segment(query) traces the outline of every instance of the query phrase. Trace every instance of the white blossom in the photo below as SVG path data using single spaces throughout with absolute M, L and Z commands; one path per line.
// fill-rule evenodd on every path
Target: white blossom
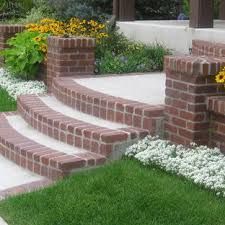
M 17 99 L 17 96 L 27 94 L 41 94 L 46 92 L 46 87 L 42 81 L 25 81 L 21 79 L 16 78 L 10 75 L 5 69 L 1 68 L 0 69 L 0 87 L 6 90 L 10 96 L 14 98 L 15 99 Z
M 193 181 L 194 183 L 202 185 L 210 189 L 215 190 L 217 195 L 225 196 L 225 157 L 218 148 L 209 148 L 206 146 L 198 146 L 193 143 L 189 147 L 185 147 L 181 145 L 175 145 L 165 140 L 161 140 L 157 137 L 148 136 L 137 144 L 134 145 L 128 148 L 125 155 L 129 157 L 133 157 L 138 160 L 145 165 L 154 164 L 160 167 L 165 170 L 185 177 Z

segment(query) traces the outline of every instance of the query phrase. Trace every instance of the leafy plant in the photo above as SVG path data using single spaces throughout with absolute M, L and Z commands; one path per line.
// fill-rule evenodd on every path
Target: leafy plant
M 154 45 L 147 45 L 129 40 L 124 34 L 120 33 L 118 29 L 115 24 L 115 20 L 111 20 L 106 27 L 108 36 L 98 42 L 96 49 L 96 73 L 102 74 L 113 73 L 119 73 L 142 72 L 146 72 L 159 70 L 163 70 L 163 61 L 164 55 L 169 54 L 168 50 L 162 46 L 158 44 Z
M 190 12 L 190 9 L 189 0 L 184 0 L 183 3 L 183 10 L 186 16 L 187 15 L 188 16 Z
M 47 34 L 41 34 L 37 32 L 32 32 L 24 31 L 26 32 L 19 33 L 8 41 L 9 48 L 1 52 L 1 54 L 5 59 L 5 64 L 7 68 L 14 76 L 23 78 L 24 79 L 34 79 L 37 72 L 39 68 L 39 64 L 44 61 L 45 55 L 47 49 L 46 42 Z
M 97 72 L 101 74 L 114 73 L 122 73 L 141 72 L 158 71 L 163 69 L 163 61 L 164 55 L 169 53 L 163 46 L 157 45 L 147 45 L 135 43 L 129 43 L 127 49 L 122 53 L 116 55 L 115 53 L 110 51 L 106 51 L 102 57 L 97 60 Z

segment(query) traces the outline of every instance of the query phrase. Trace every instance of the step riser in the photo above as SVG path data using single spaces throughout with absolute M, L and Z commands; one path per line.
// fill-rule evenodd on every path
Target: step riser
M 157 106 L 149 106 L 149 105 L 120 98 L 116 98 L 99 92 L 97 92 L 80 85 L 74 81 L 65 78 L 61 79 L 55 79 L 53 82 L 52 91 L 58 100 L 71 107 L 77 110 L 90 115 L 106 120 L 123 124 L 130 126 L 148 130 L 152 135 L 161 135 L 162 128 L 162 124 L 164 117 L 164 106 L 159 105 Z
M 125 143 L 127 147 L 140 139 L 145 137 L 149 133 L 145 130 L 126 128 L 119 130 L 112 130 L 105 128 L 98 127 L 94 125 L 88 124 L 84 122 L 72 119 L 54 111 L 49 108 L 36 96 L 21 96 L 18 100 L 18 111 L 23 118 L 29 124 L 35 129 L 44 134 L 55 139 L 76 147 L 81 148 L 96 153 L 107 156 L 109 158 L 114 158 L 113 153 L 114 151 L 118 151 L 118 146 L 123 146 Z M 121 148 L 120 151 L 125 150 Z

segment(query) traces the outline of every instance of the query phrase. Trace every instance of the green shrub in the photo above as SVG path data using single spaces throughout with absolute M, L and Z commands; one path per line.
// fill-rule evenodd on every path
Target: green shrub
M 140 43 L 128 40 L 122 33 L 119 33 L 117 28 L 112 24 L 107 27 L 107 32 L 109 36 L 98 43 L 96 49 L 96 73 L 102 74 L 113 73 L 122 73 L 139 72 L 143 72 L 158 71 L 163 69 L 163 61 L 164 55 L 169 54 L 168 50 L 162 46 L 157 44 L 155 45 L 147 45 Z
M 163 59 L 165 54 L 168 54 L 168 51 L 163 48 L 162 46 L 158 45 L 146 45 L 133 43 L 128 46 L 134 50 L 128 50 L 123 53 L 117 55 L 110 51 L 106 51 L 103 56 L 99 59 L 97 59 L 97 72 L 101 74 L 114 73 L 125 73 L 140 72 L 161 71 L 163 68 Z
M 32 8 L 33 4 L 33 1 L 31 0 L 0 0 L 0 20 L 12 19 L 22 17 L 28 11 Z
M 112 6 L 113 0 L 48 0 L 48 3 L 53 6 L 56 14 L 59 19 L 67 20 L 71 17 L 77 17 L 87 19 L 93 19 L 103 21 L 101 20 L 108 19 L 112 13 Z M 152 1 L 146 0 L 136 0 L 136 15 L 137 19 L 173 19 L 177 17 L 177 11 L 176 4 L 177 0 L 150 0 Z
M 37 32 L 32 32 L 24 31 L 26 32 L 19 33 L 8 41 L 9 48 L 1 52 L 2 57 L 4 55 L 6 68 L 10 71 L 12 75 L 25 79 L 29 80 L 30 79 L 34 79 L 37 72 L 39 68 L 40 63 L 44 61 L 45 54 L 42 50 L 45 44 L 47 36 L 47 34 L 40 34 Z
M 97 0 L 99 1 L 93 0 L 48 0 L 49 6 L 50 4 L 53 8 L 55 12 L 57 18 L 61 20 L 67 20 L 71 18 L 72 17 L 77 17 L 81 19 L 86 19 L 88 20 L 93 19 L 98 21 L 102 21 L 108 18 L 108 13 L 111 14 L 111 8 L 108 12 L 108 4 L 112 6 L 112 1 L 104 0 Z

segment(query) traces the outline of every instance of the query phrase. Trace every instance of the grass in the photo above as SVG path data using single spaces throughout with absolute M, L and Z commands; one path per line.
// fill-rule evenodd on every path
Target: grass
M 190 182 L 166 173 L 158 169 L 143 167 L 137 161 L 122 160 L 95 170 L 83 172 L 58 183 L 54 186 L 37 192 L 19 196 L 12 198 L 0 203 L 0 215 L 11 225 L 213 225 L 225 225 L 225 200 L 220 198 L 216 197 L 214 193 L 200 188 Z
M 15 111 L 16 109 L 16 102 L 13 98 L 8 95 L 8 94 L 4 89 L 0 88 L 0 112 Z

